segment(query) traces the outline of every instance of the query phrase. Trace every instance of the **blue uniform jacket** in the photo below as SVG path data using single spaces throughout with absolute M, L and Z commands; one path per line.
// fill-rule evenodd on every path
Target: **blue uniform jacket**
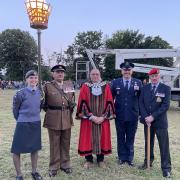
M 170 87 L 164 84 L 160 83 L 157 88 L 154 94 L 155 95 L 152 95 L 151 90 L 152 89 L 151 84 L 148 84 L 143 87 L 141 92 L 140 99 L 140 110 L 141 116 L 140 121 L 141 123 L 145 123 L 145 117 L 151 115 L 154 117 L 154 121 L 152 122 L 151 126 L 157 128 L 166 128 L 168 127 L 167 114 L 167 110 L 169 109 L 170 103 L 170 96 L 171 94 Z
M 13 98 L 13 112 L 14 118 L 15 118 L 17 122 L 31 122 L 40 121 L 40 111 L 41 97 L 41 93 L 38 89 L 34 91 L 34 92 L 26 87 L 18 91 L 17 92 Z
M 111 86 L 112 90 L 112 94 L 115 101 L 115 105 L 116 121 L 122 122 L 123 121 L 138 121 L 139 111 L 139 97 L 142 85 L 141 81 L 137 79 L 133 78 L 131 79 L 131 83 L 128 91 L 125 89 L 123 81 L 123 78 L 119 78 L 114 80 L 113 79 Z

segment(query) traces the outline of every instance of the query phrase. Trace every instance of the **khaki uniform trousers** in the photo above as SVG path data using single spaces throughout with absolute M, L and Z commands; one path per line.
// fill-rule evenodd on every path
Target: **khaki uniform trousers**
M 49 138 L 50 146 L 50 157 L 49 170 L 57 170 L 60 168 L 67 169 L 65 168 L 70 168 L 70 157 L 69 153 L 70 149 L 71 129 L 63 130 L 56 130 L 48 129 Z

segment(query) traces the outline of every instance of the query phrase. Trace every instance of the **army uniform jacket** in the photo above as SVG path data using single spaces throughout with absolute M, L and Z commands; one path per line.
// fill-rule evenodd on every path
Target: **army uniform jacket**
M 68 81 L 63 81 L 62 90 L 55 80 L 51 81 L 53 82 L 47 83 L 45 84 L 44 88 L 45 98 L 44 109 L 46 112 L 43 126 L 46 128 L 52 129 L 55 130 L 65 130 L 71 128 L 71 127 L 73 124 L 72 111 L 69 107 L 69 104 L 66 98 L 67 97 L 71 102 L 74 101 L 75 97 L 74 98 L 74 93 L 71 88 L 72 86 L 72 82 Z M 71 86 L 69 86 L 70 84 L 71 82 Z

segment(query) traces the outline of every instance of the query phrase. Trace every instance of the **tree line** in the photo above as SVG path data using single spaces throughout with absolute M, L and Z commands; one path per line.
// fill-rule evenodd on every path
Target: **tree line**
M 63 52 L 54 52 L 44 59 L 42 55 L 42 76 L 43 80 L 49 80 L 50 71 L 50 67 L 44 62 L 50 62 L 52 61 L 58 64 L 61 63 L 65 64 L 67 67 L 67 78 L 75 80 L 76 61 L 89 61 L 85 49 L 98 49 L 102 48 L 115 49 L 160 49 L 173 48 L 166 40 L 164 40 L 159 36 L 145 36 L 145 34 L 140 33 L 139 30 L 131 30 L 127 29 L 117 31 L 110 36 L 104 35 L 102 31 L 94 31 L 78 32 L 74 39 L 73 43 L 67 47 L 67 49 Z M 19 29 L 7 29 L 0 33 L 0 69 L 5 69 L 6 73 L 4 78 L 12 80 L 22 80 L 25 73 L 30 69 L 37 69 L 37 43 L 33 37 L 27 31 L 23 31 Z M 107 80 L 115 78 L 119 76 L 119 72 L 115 70 L 115 56 L 109 55 L 102 58 L 102 56 L 98 56 L 95 58 L 95 62 L 98 66 L 102 74 L 102 78 Z M 159 58 L 157 59 L 136 59 L 135 62 L 149 64 L 160 65 L 164 66 L 171 67 L 173 63 L 173 58 Z

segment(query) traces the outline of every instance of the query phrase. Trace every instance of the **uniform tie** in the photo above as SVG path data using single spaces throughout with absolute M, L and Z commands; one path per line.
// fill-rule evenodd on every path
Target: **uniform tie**
M 126 82 L 125 87 L 125 88 L 128 92 L 129 86 L 129 81 L 127 80 L 128 81 L 124 81 Z
M 154 96 L 156 88 L 155 84 L 154 86 L 153 84 L 152 91 L 152 95 Z
M 32 93 L 34 96 L 35 92 L 35 89 L 32 89 Z
M 153 98 L 155 94 L 156 86 L 153 86 L 151 90 L 151 94 L 152 98 Z

